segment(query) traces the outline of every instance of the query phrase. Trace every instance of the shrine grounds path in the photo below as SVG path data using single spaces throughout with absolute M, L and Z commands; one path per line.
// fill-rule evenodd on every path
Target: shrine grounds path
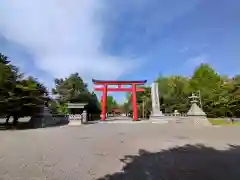
M 0 131 L 0 180 L 76 180 L 109 179 L 117 180 L 121 179 L 126 180 L 145 180 L 149 179 L 154 180 L 160 179 L 175 180 L 216 180 L 240 180 L 240 127 L 188 127 L 181 125 L 157 124 L 141 122 L 133 123 L 130 120 L 129 123 L 101 123 L 79 126 L 68 126 L 31 130 L 7 131 Z

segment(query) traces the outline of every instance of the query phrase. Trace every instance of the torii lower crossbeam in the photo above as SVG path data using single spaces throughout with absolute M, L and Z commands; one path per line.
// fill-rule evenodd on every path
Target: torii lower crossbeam
M 107 88 L 107 91 L 110 92 L 132 92 L 132 88 Z M 144 92 L 144 89 L 142 88 L 138 88 L 137 87 L 136 92 Z M 95 91 L 102 91 L 103 93 L 104 89 L 105 88 L 95 88 Z

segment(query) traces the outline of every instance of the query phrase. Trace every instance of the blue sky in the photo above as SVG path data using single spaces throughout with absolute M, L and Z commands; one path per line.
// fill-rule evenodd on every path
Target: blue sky
M 36 76 L 49 87 L 53 86 L 53 77 L 64 77 L 73 72 L 79 72 L 86 81 L 90 82 L 91 78 L 102 79 L 135 79 L 146 79 L 151 83 L 159 74 L 166 75 L 178 74 L 189 76 L 200 63 L 209 63 L 220 73 L 232 76 L 240 72 L 240 0 L 234 0 L 134 0 L 129 1 L 103 0 L 90 0 L 86 1 L 68 0 L 57 0 L 53 1 L 41 0 L 32 1 L 28 0 L 22 0 L 21 3 L 5 0 L 1 0 L 0 5 L 0 51 L 5 54 L 27 74 Z M 125 96 L 122 92 L 114 95 L 119 102 L 123 101 Z

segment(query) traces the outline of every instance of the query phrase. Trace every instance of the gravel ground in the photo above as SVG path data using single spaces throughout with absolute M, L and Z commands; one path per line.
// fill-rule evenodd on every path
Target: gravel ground
M 145 123 L 109 123 L 107 124 L 100 123 L 91 125 L 77 126 L 67 126 L 50 128 L 33 130 L 11 131 L 0 131 L 0 180 L 41 180 L 45 179 L 56 180 L 76 180 L 109 179 L 127 179 L 133 180 L 158 179 L 183 180 L 190 179 L 199 180 L 207 179 L 211 180 L 232 179 L 230 180 L 240 179 L 240 171 L 238 171 L 240 164 L 240 142 L 239 138 L 240 132 L 240 127 L 186 127 L 182 125 L 157 124 Z

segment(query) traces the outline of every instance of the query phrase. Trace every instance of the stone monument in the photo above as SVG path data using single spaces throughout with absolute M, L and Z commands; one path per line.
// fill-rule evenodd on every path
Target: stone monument
M 206 114 L 197 104 L 198 100 L 197 99 L 201 98 L 192 93 L 192 94 L 193 95 L 188 98 L 192 100 L 190 102 L 192 103 L 191 107 L 187 113 L 188 118 L 192 118 L 190 119 L 193 120 L 194 124 L 199 124 L 210 125 L 210 123 L 207 118 L 206 115 Z
M 53 123 L 53 118 L 51 113 L 46 103 L 45 104 L 37 105 L 37 112 L 35 112 L 35 114 L 31 117 L 30 122 L 31 124 L 31 128 L 40 128 L 47 127 L 48 125 Z
M 187 113 L 188 116 L 206 116 L 205 112 L 203 112 L 203 111 L 197 104 L 199 97 L 197 96 L 193 93 L 191 94 L 193 95 L 188 98 L 192 100 L 190 102 L 192 103 L 191 107 Z
M 87 111 L 85 109 L 82 114 L 82 123 L 87 123 L 88 119 Z
M 151 92 L 152 108 L 152 112 L 150 116 L 150 120 L 165 120 L 163 119 L 164 117 L 164 116 L 161 110 L 160 109 L 159 95 L 158 84 L 154 82 L 153 84 L 152 82 L 151 88 Z

